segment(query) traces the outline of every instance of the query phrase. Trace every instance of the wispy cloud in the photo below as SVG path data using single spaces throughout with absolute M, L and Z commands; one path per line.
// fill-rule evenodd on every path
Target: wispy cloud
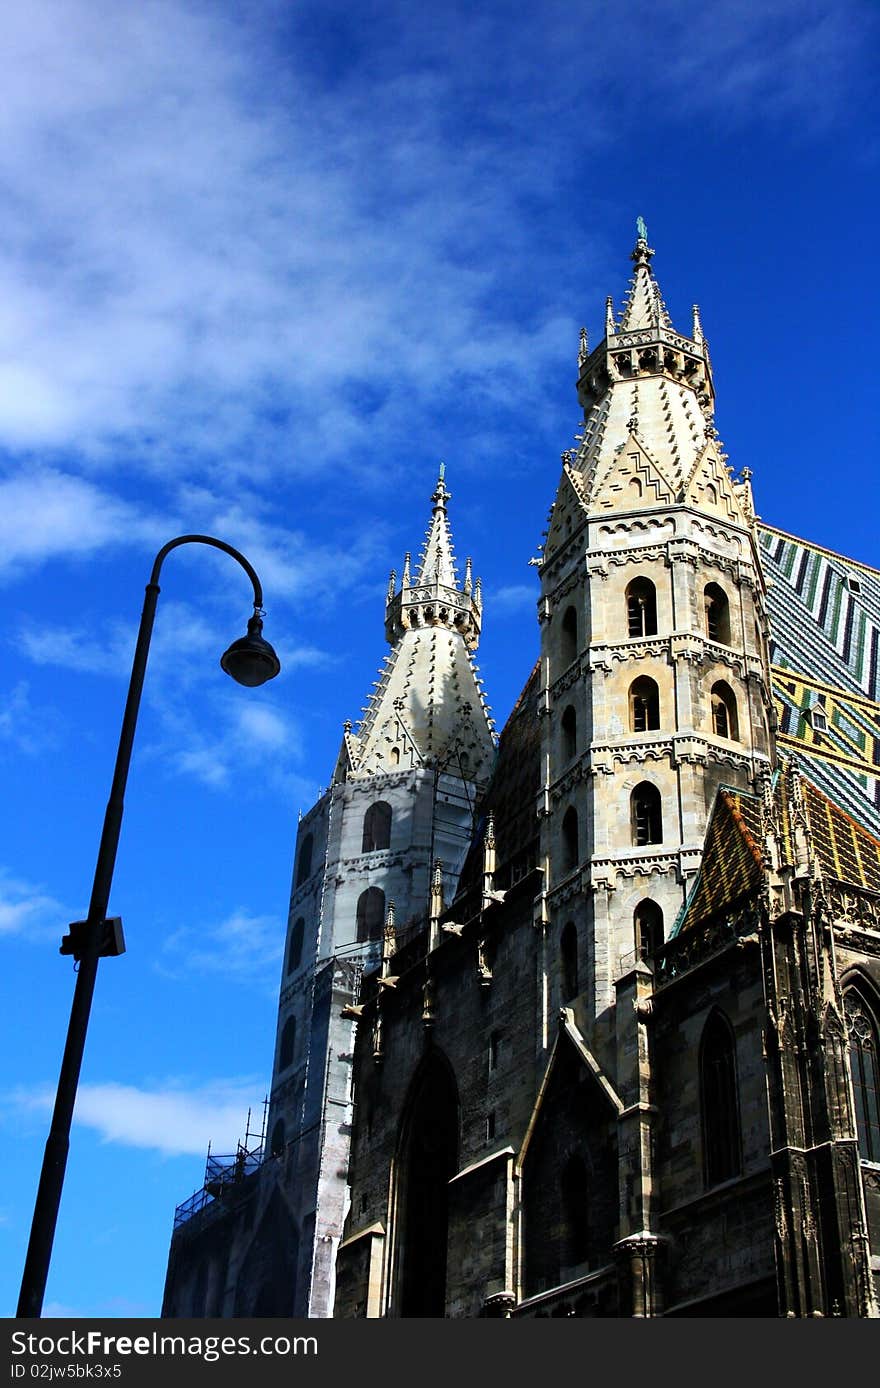
M 162 960 L 157 966 L 160 972 L 174 976 L 190 976 L 194 973 L 217 974 L 243 982 L 254 983 L 273 992 L 277 987 L 278 968 L 283 949 L 286 921 L 276 916 L 256 915 L 240 908 L 213 926 L 185 926 L 175 931 L 164 941 Z
M 493 613 L 501 616 L 521 614 L 525 612 L 533 613 L 539 596 L 537 585 L 507 585 L 487 595 L 487 604 Z
M 42 887 L 15 877 L 0 867 L 0 935 L 21 935 L 41 939 L 49 932 L 59 933 L 70 919 L 70 913 Z
M 105 488 L 85 479 L 54 469 L 44 467 L 24 475 L 14 475 L 0 480 L 0 577 L 18 575 L 22 568 L 62 555 L 82 556 L 107 546 L 122 546 L 157 537 L 162 533 L 162 525 L 145 514 L 143 508 L 129 504 Z
M 56 738 L 55 716 L 51 713 L 35 707 L 30 684 L 27 680 L 19 680 L 10 688 L 0 709 L 0 743 L 6 744 L 8 748 L 31 757 L 39 756 L 47 751 Z
M 0 569 L 156 537 L 155 514 L 124 499 L 130 476 L 187 479 L 188 495 L 165 502 L 190 517 L 195 483 L 214 498 L 213 517 L 253 543 L 274 592 L 291 595 L 328 560 L 340 581 L 352 581 L 352 559 L 343 551 L 316 555 L 295 535 L 282 538 L 231 495 L 235 486 L 259 491 L 278 479 L 354 479 L 361 489 L 388 483 L 362 464 L 384 449 L 385 468 L 402 474 L 410 462 L 412 419 L 428 410 L 440 424 L 451 405 L 478 451 L 499 448 L 491 426 L 513 397 L 537 419 L 547 407 L 546 388 L 576 349 L 567 267 L 602 263 L 602 245 L 584 217 L 569 216 L 570 182 L 594 148 L 640 128 L 647 110 L 668 125 L 708 113 L 729 129 L 775 118 L 787 138 L 849 110 L 867 70 L 878 15 L 864 0 L 773 0 L 748 8 L 734 0 L 636 0 L 624 10 L 606 0 L 589 6 L 589 44 L 571 43 L 579 10 L 552 1 L 531 12 L 502 0 L 483 8 L 447 0 L 422 19 L 410 4 L 307 3 L 295 9 L 260 0 L 238 12 L 192 0 L 155 0 L 134 7 L 93 0 L 34 0 L 8 16 L 0 60 L 0 176 L 7 191 L 0 261 L 0 444 L 13 459 L 55 458 L 32 477 L 7 479 L 0 502 Z M 559 137 L 580 109 L 576 141 Z M 100 468 L 117 483 L 73 475 Z M 535 234 L 551 220 L 555 235 Z
M 183 1081 L 170 1080 L 154 1087 L 139 1087 L 116 1083 L 80 1084 L 73 1121 L 96 1131 L 105 1142 L 155 1151 L 167 1156 L 206 1153 L 209 1141 L 216 1152 L 234 1152 L 238 1140 L 244 1136 L 247 1111 L 261 1102 L 260 1084 L 253 1078 L 216 1079 L 190 1087 Z M 9 1107 L 22 1113 L 50 1112 L 55 1094 L 49 1087 L 35 1091 L 17 1090 L 6 1099 Z

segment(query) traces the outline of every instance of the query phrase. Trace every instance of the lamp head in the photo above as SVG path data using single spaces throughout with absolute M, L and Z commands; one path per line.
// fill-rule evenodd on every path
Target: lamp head
M 262 636 L 262 619 L 257 611 L 248 621 L 247 635 L 233 642 L 220 659 L 221 668 L 242 686 L 257 687 L 275 677 L 280 671 L 280 662 L 273 648 Z

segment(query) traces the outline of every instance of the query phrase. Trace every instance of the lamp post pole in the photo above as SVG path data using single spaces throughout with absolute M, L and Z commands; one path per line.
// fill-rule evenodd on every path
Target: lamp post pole
M 123 813 L 125 790 L 159 591 L 158 576 L 165 557 L 173 549 L 190 542 L 203 543 L 227 552 L 245 569 L 253 584 L 254 614 L 248 621 L 248 635 L 233 643 L 221 659 L 221 667 L 240 683 L 254 687 L 276 676 L 281 666 L 271 646 L 261 636 L 262 589 L 255 571 L 243 555 L 223 541 L 204 535 L 183 535 L 167 543 L 157 554 L 146 590 L 109 798 L 107 804 L 87 918 L 71 927 L 70 947 L 61 951 L 75 954 L 79 964 L 49 1135 L 46 1144 L 34 1210 L 17 1311 L 19 1317 L 40 1318 L 69 1149 L 69 1137 L 98 965 L 102 953 L 120 953 L 120 948 L 106 948 L 107 912 Z

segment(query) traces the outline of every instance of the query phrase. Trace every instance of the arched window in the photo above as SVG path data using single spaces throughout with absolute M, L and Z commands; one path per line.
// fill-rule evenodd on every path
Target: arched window
M 633 843 L 638 847 L 662 842 L 662 820 L 661 797 L 657 787 L 647 782 L 642 782 L 631 793 L 631 826 Z
M 304 919 L 301 917 L 296 920 L 291 933 L 288 955 L 287 972 L 292 973 L 298 966 L 301 960 L 304 938 L 304 930 L 305 926 Z
M 569 606 L 565 611 L 562 618 L 560 638 L 560 669 L 566 669 L 575 659 L 578 652 L 578 630 L 577 613 L 574 606 Z
M 391 764 L 395 766 L 399 765 L 400 761 L 400 751 L 399 747 L 395 746 L 391 748 L 390 759 Z
M 712 686 L 711 699 L 712 730 L 717 736 L 735 741 L 739 739 L 736 699 L 732 689 L 722 680 Z
M 629 690 L 630 728 L 632 732 L 643 732 L 656 729 L 660 727 L 659 704 L 659 691 L 656 682 L 648 676 L 642 676 L 634 681 Z
M 731 637 L 729 601 L 724 591 L 717 583 L 710 583 L 705 587 L 704 596 L 706 631 L 710 640 L 729 646 Z
M 580 1154 L 574 1153 L 568 1157 L 562 1169 L 560 1181 L 561 1202 L 564 1226 L 562 1260 L 563 1266 L 574 1267 L 586 1261 L 589 1256 L 588 1179 L 586 1163 Z
M 296 1019 L 291 1016 L 285 1022 L 282 1030 L 279 1048 L 278 1065 L 279 1071 L 287 1070 L 293 1062 L 296 1039 Z
M 389 848 L 390 840 L 392 813 L 391 807 L 387 802 L 380 801 L 370 805 L 366 812 L 363 825 L 362 852 L 371 852 Z
M 563 1001 L 567 1002 L 576 997 L 579 991 L 578 968 L 578 942 L 577 929 L 573 921 L 568 921 L 561 932 L 560 945 L 562 980 L 562 993 Z
M 274 1157 L 280 1156 L 283 1152 L 285 1144 L 285 1124 L 281 1118 L 274 1125 L 272 1131 L 270 1149 L 270 1155 Z
M 562 867 L 564 872 L 568 872 L 574 869 L 579 863 L 579 829 L 577 812 L 573 807 L 569 807 L 564 815 L 562 823 Z
M 401 1126 L 398 1160 L 396 1164 L 397 1257 L 394 1272 L 393 1313 L 403 1318 L 443 1318 L 447 1313 L 446 1290 L 452 1192 L 448 1185 L 458 1169 L 459 1125 L 459 1098 L 454 1076 L 436 1046 L 428 1052 L 410 1090 Z
M 741 1147 L 734 1036 L 727 1020 L 719 1010 L 713 1010 L 706 1024 L 701 1041 L 699 1063 L 704 1175 L 707 1186 L 712 1186 L 739 1174 L 741 1167 Z
M 626 589 L 626 602 L 628 633 L 630 637 L 642 637 L 657 634 L 657 618 L 656 591 L 653 583 L 648 578 L 640 577 L 632 580 Z
M 379 887 L 370 887 L 363 892 L 358 899 L 356 913 L 357 941 L 363 942 L 381 939 L 385 920 L 385 894 Z
M 569 762 L 577 753 L 577 718 L 574 706 L 568 705 L 563 712 L 561 720 L 561 737 L 563 762 Z
M 880 1065 L 878 1061 L 878 1029 L 875 1017 L 858 992 L 850 990 L 846 993 L 844 1001 L 849 1040 L 849 1052 L 860 1157 L 864 1160 L 880 1163 L 880 1111 L 878 1107 L 878 1093 L 880 1089 Z
M 634 913 L 634 929 L 636 953 L 639 959 L 648 960 L 662 947 L 664 940 L 662 911 L 655 901 L 646 899 L 638 904 Z
M 301 845 L 298 858 L 296 878 L 296 887 L 301 886 L 311 874 L 312 867 L 313 839 L 312 834 L 307 834 Z

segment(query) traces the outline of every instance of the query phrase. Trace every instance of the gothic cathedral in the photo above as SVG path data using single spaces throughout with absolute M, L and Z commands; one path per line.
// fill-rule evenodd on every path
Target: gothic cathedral
M 540 656 L 497 739 L 474 661 L 482 620 L 481 582 L 455 562 L 442 469 L 421 554 L 390 577 L 384 625 L 390 647 L 360 724 L 346 723 L 331 786 L 299 824 L 268 1117 L 262 1139 L 208 1162 L 204 1187 L 176 1212 L 163 1316 L 432 1317 L 876 1317 L 880 1300 L 880 573 L 757 521 L 748 468 L 735 476 L 715 430 L 712 364 L 696 306 L 688 336 L 674 328 L 654 276 L 644 222 L 640 218 L 629 291 L 618 316 L 608 299 L 604 339 L 591 351 L 582 332 L 577 389 L 584 416 L 576 447 L 567 451 L 538 562 Z

